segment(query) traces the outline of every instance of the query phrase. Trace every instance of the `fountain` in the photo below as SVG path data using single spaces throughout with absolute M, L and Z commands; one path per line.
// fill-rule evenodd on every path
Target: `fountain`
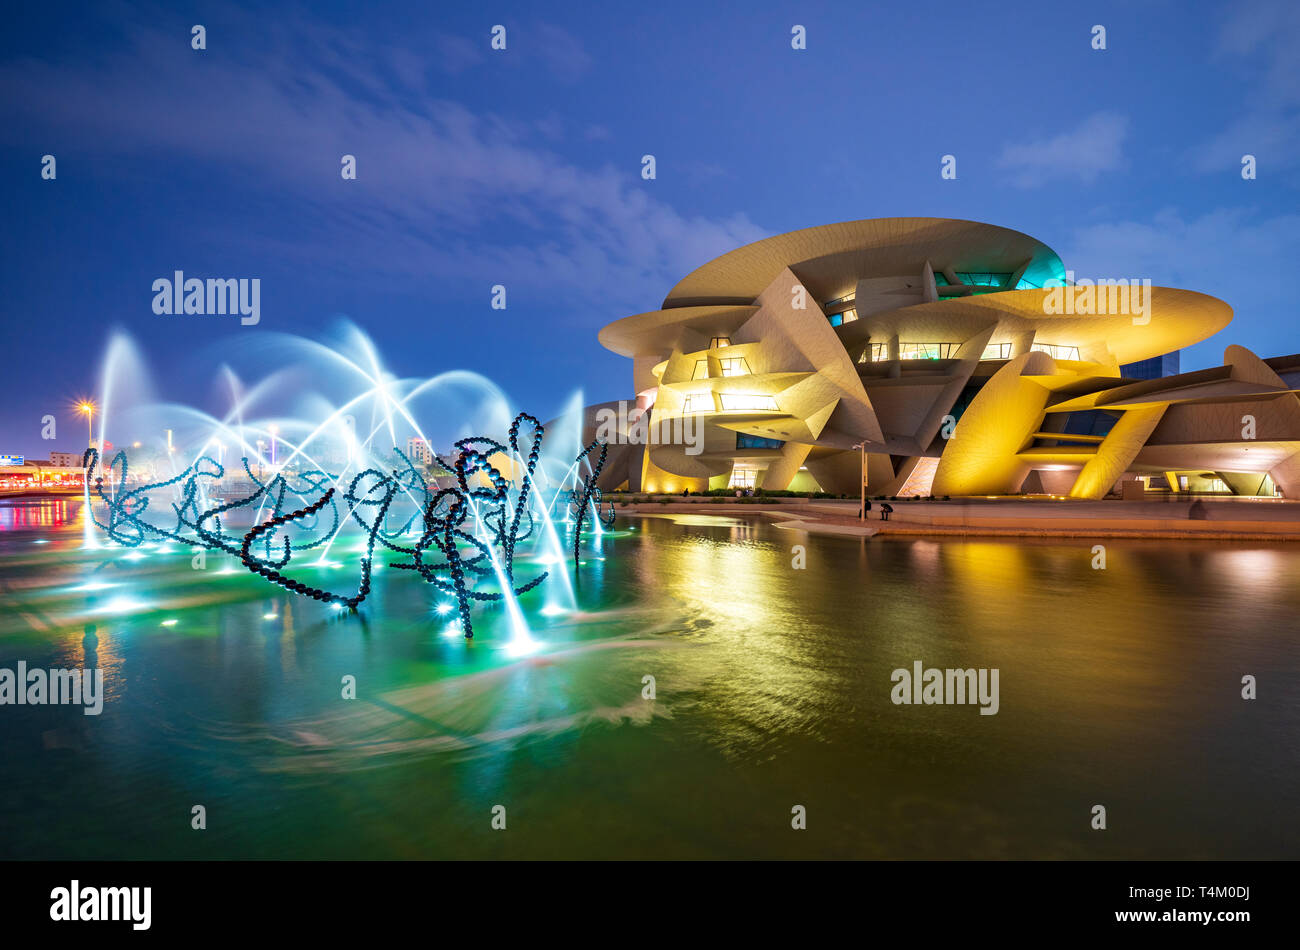
M 276 340 L 307 359 L 345 368 L 364 386 L 338 404 L 319 392 L 294 390 L 302 412 L 255 422 L 247 418 L 250 407 L 285 385 L 292 373 L 284 367 L 248 389 L 230 367 L 221 368 L 233 403 L 221 420 L 190 407 L 148 403 L 125 411 L 168 423 L 167 455 L 142 477 L 133 471 L 125 449 L 106 461 L 96 445 L 86 449 L 87 548 L 105 540 L 130 549 L 155 541 L 233 555 L 247 570 L 294 594 L 355 611 L 369 596 L 377 550 L 397 556 L 386 566 L 415 575 L 453 601 L 460 633 L 473 638 L 472 605 L 497 603 L 509 613 L 513 652 L 526 652 L 532 641 L 517 599 L 543 584 L 554 571 L 563 575 L 559 532 L 551 515 L 563 499 L 576 573 L 586 523 L 597 533 L 613 525 L 613 506 L 602 511 L 598 481 L 607 447 L 597 440 L 582 447 L 572 462 L 542 456 L 545 428 L 538 418 L 521 411 L 512 418 L 504 442 L 480 434 L 460 437 L 447 457 L 435 454 L 413 411 L 416 400 L 452 390 L 437 417 L 447 420 L 446 402 L 469 393 L 480 420 L 497 425 L 506 417 L 504 398 L 489 381 L 470 373 L 449 373 L 425 381 L 398 380 L 385 372 L 369 339 L 349 326 L 351 341 L 362 361 L 318 342 L 280 335 Z M 308 552 L 319 552 L 313 565 L 328 565 L 331 548 L 350 525 L 360 530 L 362 540 L 354 590 L 342 592 L 295 579 L 290 570 Z M 114 339 L 101 388 L 105 407 L 111 394 L 127 388 L 114 370 L 121 365 L 142 372 L 128 340 Z M 516 551 L 528 546 L 551 568 L 521 582 L 516 580 Z M 414 432 L 407 447 L 421 449 L 424 472 L 397 446 L 399 430 Z M 238 474 L 228 476 L 224 460 L 228 442 L 241 450 Z M 181 444 L 199 447 L 190 461 L 178 458 L 172 432 L 181 433 Z M 573 582 L 564 574 L 561 597 L 572 608 Z M 370 410 L 369 433 L 358 435 L 357 417 Z M 100 447 L 112 424 L 103 413 L 100 418 Z M 169 516 L 150 516 L 169 503 Z M 550 598 L 547 610 L 564 609 Z

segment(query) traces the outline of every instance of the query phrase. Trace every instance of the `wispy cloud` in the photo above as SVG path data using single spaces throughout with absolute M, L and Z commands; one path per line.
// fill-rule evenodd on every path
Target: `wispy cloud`
M 1235 5 L 1222 26 L 1216 50 L 1217 60 L 1245 76 L 1251 91 L 1243 97 L 1241 113 L 1219 132 L 1191 149 L 1190 157 L 1194 167 L 1203 172 L 1217 172 L 1239 167 L 1244 154 L 1256 155 L 1260 175 L 1300 163 L 1300 55 L 1300 5 L 1291 0 L 1258 0 Z
M 1288 273 L 1295 248 L 1300 242 L 1300 214 L 1263 215 L 1256 207 L 1218 208 L 1190 218 L 1172 207 L 1161 210 L 1147 220 L 1128 220 L 1090 225 L 1076 231 L 1063 259 L 1082 276 L 1137 276 L 1149 278 L 1158 284 L 1200 289 L 1207 280 L 1240 286 L 1243 272 L 1261 275 Z
M 1255 207 L 1223 207 L 1190 216 L 1168 207 L 1149 217 L 1083 226 L 1058 248 L 1067 264 L 1079 277 L 1149 278 L 1157 285 L 1178 287 L 1218 296 L 1233 307 L 1238 319 L 1222 341 L 1218 337 L 1197 346 L 1183 364 L 1184 370 L 1218 363 L 1225 341 L 1247 345 L 1265 357 L 1300 352 L 1300 323 L 1292 318 L 1294 303 L 1285 276 L 1293 271 L 1294 248 L 1300 244 L 1300 213 L 1268 214 Z
M 78 66 L 30 59 L 0 65 L 0 139 L 28 146 L 36 129 L 99 154 L 138 156 L 145 162 L 172 156 L 195 167 L 217 168 L 251 192 L 295 198 L 300 228 L 247 237 L 273 253 L 356 265 L 357 246 L 383 248 L 363 265 L 425 278 L 466 275 L 598 303 L 605 318 L 619 307 L 650 309 L 685 272 L 711 257 L 768 234 L 742 214 L 718 218 L 682 213 L 661 199 L 630 168 L 589 167 L 560 153 L 563 125 L 468 109 L 437 86 L 439 71 L 421 68 L 410 47 L 377 47 L 338 31 L 305 23 L 258 23 L 237 50 L 214 48 L 197 55 L 170 29 L 143 23 L 130 30 L 126 46 Z M 582 47 L 557 28 L 543 26 L 535 33 L 545 39 L 547 66 L 571 79 L 591 64 Z M 452 53 L 452 70 L 470 68 L 477 62 L 458 42 L 434 39 Z M 340 181 L 340 156 L 357 156 L 358 180 Z M 511 50 L 525 41 L 514 31 Z
M 1100 112 L 1089 117 L 1074 128 L 1051 137 L 1023 144 L 1010 144 L 1005 146 L 997 162 L 997 166 L 1010 172 L 1014 183 L 1023 187 L 1034 187 L 1054 180 L 1069 179 L 1090 183 L 1102 173 L 1120 168 L 1123 163 L 1122 147 L 1128 131 L 1128 118 L 1114 113 Z

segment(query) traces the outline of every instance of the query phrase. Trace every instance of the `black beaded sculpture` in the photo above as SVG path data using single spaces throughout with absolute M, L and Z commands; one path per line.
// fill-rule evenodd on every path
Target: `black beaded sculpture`
M 389 566 L 417 573 L 441 592 L 455 596 L 464 637 L 472 638 L 471 602 L 501 601 L 507 588 L 518 597 L 543 583 L 549 571 L 515 587 L 514 560 L 516 547 L 537 529 L 530 501 L 535 494 L 534 478 L 545 428 L 534 416 L 520 413 L 511 424 L 507 446 L 482 436 L 456 441 L 454 461 L 438 460 L 456 477 L 455 487 L 431 487 L 405 454 L 393 449 L 405 466 L 388 474 L 370 467 L 354 476 L 342 496 L 348 515 L 341 515 L 336 492 L 337 476 L 317 470 L 262 481 L 242 458 L 244 473 L 256 489 L 244 497 L 200 511 L 202 480 L 223 478 L 224 467 L 205 455 L 171 479 L 127 489 L 127 455 L 119 450 L 105 474 L 117 473 L 117 490 L 106 494 L 103 475 L 93 475 L 100 460 L 97 449 L 87 449 L 82 461 L 108 516 L 105 524 L 90 510 L 95 525 L 117 544 L 137 548 L 152 537 L 236 555 L 248 570 L 293 593 L 355 610 L 370 594 L 376 544 L 410 559 Z M 349 516 L 365 531 L 366 543 L 356 592 L 347 596 L 311 586 L 283 574 L 296 553 L 317 548 L 335 537 L 345 516 Z M 612 527 L 614 509 L 602 514 L 597 480 L 608 452 L 604 442 L 592 442 L 578 455 L 577 463 L 599 448 L 599 456 L 569 502 L 577 509 L 573 552 L 576 570 L 586 512 L 594 499 L 593 517 Z M 150 503 L 149 492 L 179 485 L 179 499 L 171 504 L 177 521 L 171 528 L 144 521 Z M 221 516 L 256 505 L 270 516 L 240 537 L 223 530 Z M 521 468 L 512 508 L 509 481 L 488 459 L 497 453 L 513 459 Z M 415 513 L 391 531 L 384 526 L 391 506 L 401 494 L 415 503 Z M 423 531 L 413 547 L 399 543 L 419 518 Z M 479 578 L 496 579 L 499 591 L 471 590 Z M 526 460 L 520 449 L 520 430 L 525 424 L 532 432 Z M 305 540 L 294 543 L 285 529 L 292 525 Z M 331 523 L 323 531 L 319 515 L 328 508 Z M 302 506 L 288 511 L 289 498 L 296 499 Z

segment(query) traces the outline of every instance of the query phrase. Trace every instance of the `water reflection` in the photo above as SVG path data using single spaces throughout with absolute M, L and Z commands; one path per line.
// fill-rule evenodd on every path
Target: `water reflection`
M 542 596 L 520 601 L 544 652 L 516 660 L 498 648 L 510 636 L 504 611 L 484 610 L 475 644 L 447 636 L 429 589 L 393 571 L 377 571 L 372 602 L 355 618 L 278 594 L 214 556 L 197 572 L 184 550 L 150 551 L 139 562 L 80 548 L 76 517 L 0 536 L 0 581 L 9 609 L 0 616 L 0 662 L 105 668 L 106 709 L 98 721 L 45 707 L 8 715 L 0 731 L 0 785 L 22 799 L 0 836 L 5 857 L 185 856 L 191 843 L 161 820 L 143 788 L 162 785 L 220 797 L 235 819 L 212 838 L 213 854 L 234 857 L 495 857 L 498 846 L 471 832 L 494 802 L 548 817 L 515 857 L 1295 857 L 1296 831 L 1261 824 L 1300 805 L 1292 750 L 1300 736 L 1300 667 L 1292 620 L 1300 606 L 1300 551 L 1282 544 L 1108 541 L 1106 569 L 1094 569 L 1091 542 L 826 538 L 741 519 L 680 516 L 636 519 L 594 539 L 575 587 L 576 610 L 547 610 Z M 973 707 L 892 705 L 890 673 L 917 660 L 934 667 L 1000 669 L 1001 712 L 982 718 Z M 1098 800 L 1125 818 L 1126 833 L 1101 840 L 1086 833 L 1086 808 Z M 794 801 L 808 804 L 814 820 L 805 837 L 773 834 Z M 1263 683 L 1257 706 L 1239 697 L 1243 673 Z M 356 676 L 358 699 L 341 699 L 342 676 Z M 107 608 L 120 596 L 143 606 L 113 615 Z

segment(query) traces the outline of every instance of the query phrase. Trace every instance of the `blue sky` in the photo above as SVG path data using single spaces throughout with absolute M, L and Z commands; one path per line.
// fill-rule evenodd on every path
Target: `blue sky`
M 6 222 L 0 252 L 7 365 L 0 451 L 44 456 L 40 416 L 65 413 L 70 396 L 91 391 L 110 329 L 126 329 L 151 363 L 156 389 L 172 401 L 212 404 L 214 366 L 270 329 L 323 337 L 343 314 L 372 335 L 395 373 L 421 377 L 460 367 L 491 376 L 519 406 L 546 418 L 579 386 L 590 402 L 629 395 L 630 363 L 600 348 L 595 331 L 614 318 L 656 308 L 677 279 L 712 256 L 771 234 L 834 221 L 896 215 L 971 218 L 1022 230 L 1053 246 L 1078 276 L 1136 277 L 1218 295 L 1237 311 L 1229 330 L 1183 354 L 1184 370 L 1215 364 L 1232 341 L 1268 356 L 1300 352 L 1293 263 L 1300 245 L 1300 5 L 1292 3 L 763 3 L 244 5 L 29 4 L 9 11 L 0 44 L 0 178 Z M 151 282 L 178 269 L 192 276 L 262 278 L 262 324 L 242 329 L 234 318 L 155 316 Z M 508 309 L 489 309 L 491 285 L 507 286 Z M 358 180 L 340 179 L 341 155 L 357 156 Z M 958 180 L 940 179 L 941 155 L 957 156 Z M 1257 156 L 1258 180 L 1241 180 L 1241 155 Z M 207 50 L 190 49 L 191 24 L 207 27 Z M 507 50 L 488 48 L 493 24 L 507 27 Z M 57 157 L 57 180 L 40 179 L 41 155 Z M 658 179 L 642 181 L 640 157 L 655 154 Z M 792 25 L 806 26 L 808 50 L 790 49 Z M 1090 48 L 1092 25 L 1107 27 L 1107 50 Z

